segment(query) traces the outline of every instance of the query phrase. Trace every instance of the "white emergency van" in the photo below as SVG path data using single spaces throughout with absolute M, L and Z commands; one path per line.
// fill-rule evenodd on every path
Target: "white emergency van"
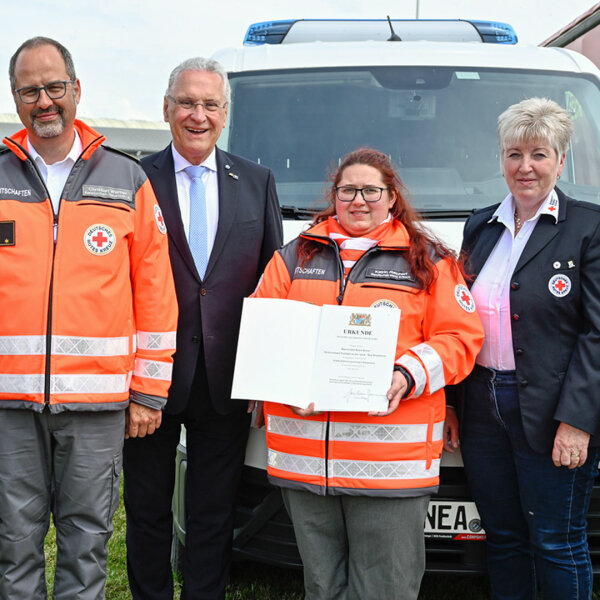
M 472 21 L 403 21 L 375 20 L 291 20 L 251 25 L 243 46 L 218 52 L 213 56 L 228 70 L 233 94 L 228 123 L 218 144 L 226 150 L 270 167 L 274 171 L 283 216 L 286 242 L 296 236 L 323 205 L 323 192 L 328 170 L 335 169 L 342 155 L 363 144 L 386 152 L 397 165 L 412 202 L 439 236 L 458 249 L 465 218 L 475 209 L 502 201 L 508 191 L 501 173 L 496 133 L 497 116 L 511 104 L 532 96 L 549 97 L 568 109 L 575 129 L 559 188 L 576 199 L 600 203 L 600 71 L 582 55 L 562 49 L 519 45 L 513 28 L 503 23 Z M 239 494 L 234 545 L 235 556 L 284 565 L 300 565 L 293 533 L 278 490 L 267 485 L 264 430 L 252 429 L 248 445 L 244 480 Z M 425 527 L 427 538 L 427 570 L 437 572 L 478 572 L 485 569 L 484 546 L 479 516 L 467 488 L 459 455 L 443 456 L 440 491 L 432 500 Z M 174 564 L 185 542 L 184 517 L 185 439 L 183 435 L 178 455 L 178 489 L 174 498 Z M 591 514 L 589 539 L 596 570 L 600 567 L 600 522 Z M 598 511 L 600 500 L 594 495 L 591 512 Z

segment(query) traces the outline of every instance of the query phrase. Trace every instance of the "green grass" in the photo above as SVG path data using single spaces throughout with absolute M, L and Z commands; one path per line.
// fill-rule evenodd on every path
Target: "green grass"
M 303 600 L 302 572 L 298 570 L 292 570 L 248 562 L 238 562 L 233 564 L 227 590 L 227 600 Z M 487 578 L 483 576 L 465 576 L 425 575 L 418 600 L 491 600 Z M 114 519 L 114 533 L 109 543 L 108 576 L 106 586 L 106 600 L 132 600 L 128 587 L 126 568 L 125 529 L 125 515 L 122 500 Z M 49 591 L 52 589 L 52 578 L 56 559 L 54 527 L 50 527 L 45 546 L 47 564 L 46 577 Z M 600 600 L 600 583 L 596 583 L 593 599 Z M 176 582 L 174 600 L 180 600 L 180 583 Z

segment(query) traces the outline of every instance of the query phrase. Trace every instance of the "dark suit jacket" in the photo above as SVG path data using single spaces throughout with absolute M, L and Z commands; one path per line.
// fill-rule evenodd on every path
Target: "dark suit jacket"
M 164 216 L 168 232 L 169 248 L 179 307 L 179 317 L 172 383 L 165 411 L 172 414 L 180 413 L 187 408 L 198 358 L 202 349 L 205 363 L 211 400 L 216 411 L 223 414 L 246 408 L 241 400 L 231 400 L 230 396 L 243 298 L 253 291 L 262 272 L 275 251 L 282 243 L 282 229 L 279 204 L 273 175 L 270 170 L 240 157 L 216 150 L 219 197 L 218 229 L 203 282 L 199 277 L 185 235 L 179 207 L 171 146 L 140 161 L 153 187 Z
M 516 266 L 511 282 L 510 298 L 513 347 L 517 373 L 519 398 L 525 434 L 531 447 L 538 452 L 551 452 L 558 423 L 564 422 L 597 436 L 590 441 L 592 445 L 600 444 L 600 307 L 600 206 L 569 199 L 557 189 L 559 200 L 558 222 L 548 215 L 541 216 Z M 505 227 L 496 221 L 488 222 L 498 205 L 476 211 L 465 224 L 463 247 L 467 257 L 466 270 L 477 277 Z M 558 274 L 566 276 L 570 282 L 570 290 L 562 296 L 551 293 L 551 279 Z

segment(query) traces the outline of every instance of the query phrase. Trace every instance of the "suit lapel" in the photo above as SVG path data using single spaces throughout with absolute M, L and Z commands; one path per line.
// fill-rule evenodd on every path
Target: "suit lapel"
M 471 280 L 470 286 L 480 272 L 504 230 L 504 225 L 495 220 L 491 223 L 486 223 L 483 225 L 484 229 L 477 237 L 474 245 L 468 252 L 468 258 L 466 266 L 467 274 L 475 276 Z
M 232 227 L 237 217 L 238 201 L 240 181 L 240 176 L 235 167 L 235 164 L 229 155 L 217 148 L 216 151 L 218 186 L 218 200 L 219 206 L 218 225 L 215 240 L 206 270 L 205 279 L 209 276 L 229 240 Z
M 567 199 L 560 189 L 555 188 L 559 200 L 558 207 L 558 217 L 556 222 L 552 216 L 546 215 L 541 215 L 531 235 L 515 268 L 515 273 L 521 269 L 549 244 L 552 239 L 558 234 L 561 229 L 561 223 L 566 220 L 567 206 Z
M 168 234 L 174 246 L 193 275 L 199 280 L 198 275 L 185 233 L 180 211 L 171 146 L 169 145 L 163 152 L 159 154 L 152 166 L 158 171 L 151 181 L 157 197 L 166 223 Z
M 559 228 L 552 217 L 545 215 L 541 215 L 539 220 L 534 229 L 523 251 L 515 268 L 515 273 L 525 266 L 530 261 L 559 233 Z

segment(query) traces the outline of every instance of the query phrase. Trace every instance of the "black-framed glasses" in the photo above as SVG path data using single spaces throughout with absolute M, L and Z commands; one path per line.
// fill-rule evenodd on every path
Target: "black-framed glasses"
M 28 86 L 15 90 L 22 102 L 29 104 L 37 102 L 40 96 L 41 91 L 44 90 L 46 94 L 50 99 L 55 100 L 59 99 L 65 96 L 67 88 L 67 84 L 74 84 L 74 80 L 70 80 L 66 81 L 54 81 L 41 86 Z
M 221 104 L 215 101 L 210 100 L 205 102 L 194 102 L 190 100 L 180 100 L 173 97 L 167 94 L 167 98 L 176 104 L 184 110 L 192 112 L 195 111 L 197 106 L 201 106 L 205 112 L 215 112 L 221 109 L 223 109 L 227 106 L 227 102 Z
M 369 186 L 362 188 L 358 188 L 351 186 L 340 186 L 335 188 L 337 199 L 343 202 L 352 202 L 355 198 L 357 193 L 360 192 L 363 198 L 367 202 L 376 202 L 381 199 L 383 191 L 387 190 L 389 189 L 375 186 Z

